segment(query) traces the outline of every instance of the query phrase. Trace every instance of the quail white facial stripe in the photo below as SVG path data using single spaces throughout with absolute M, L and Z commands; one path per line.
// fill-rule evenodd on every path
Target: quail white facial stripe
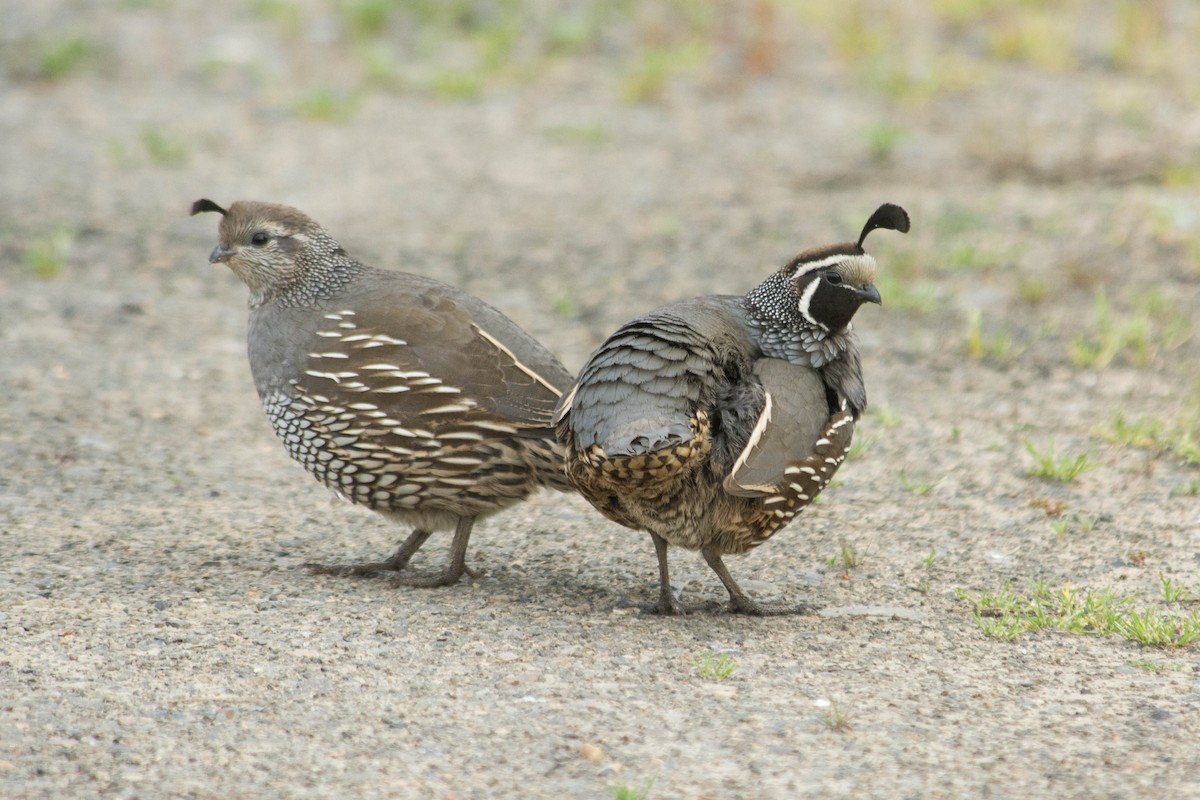
M 820 280 L 811 280 L 804 289 L 798 301 L 798 311 L 808 322 L 824 330 L 826 326 L 818 321 L 811 315 L 809 306 L 814 295 L 820 284 Z
M 823 268 L 833 266 L 854 258 L 854 256 L 848 256 L 844 254 L 836 254 L 824 258 L 813 261 L 800 262 L 796 267 L 792 273 L 793 280 L 798 277 Z

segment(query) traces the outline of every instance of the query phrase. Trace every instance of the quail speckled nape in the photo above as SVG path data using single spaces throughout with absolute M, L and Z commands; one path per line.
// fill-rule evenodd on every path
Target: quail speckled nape
M 663 613 L 684 613 L 670 587 L 667 545 L 698 549 L 728 591 L 731 611 L 753 614 L 786 613 L 804 608 L 764 606 L 747 596 L 727 571 L 721 556 L 746 552 L 782 529 L 824 489 L 846 456 L 866 395 L 851 319 L 863 302 L 882 302 L 874 282 L 876 263 L 861 245 L 873 228 L 909 231 L 909 217 L 901 207 L 885 203 L 870 218 L 856 241 L 804 251 L 745 296 L 706 296 L 660 308 L 623 325 L 592 354 L 556 411 L 557 436 L 567 449 L 568 478 L 601 513 L 622 525 L 650 532 L 658 556 L 660 593 L 656 608 Z
M 320 225 L 294 208 L 262 202 L 236 202 L 226 210 L 204 198 L 193 203 L 191 213 L 220 212 L 219 241 L 208 260 L 226 264 L 250 288 L 249 359 L 256 387 L 270 422 L 292 456 L 325 485 L 347 499 L 414 527 L 411 534 L 390 559 L 358 565 L 307 565 L 321 574 L 385 575 L 395 584 L 426 586 L 452 585 L 466 572 L 465 555 L 474 521 L 525 499 L 541 486 L 569 492 L 561 447 L 555 442 L 551 418 L 561 390 L 573 380 L 554 355 L 499 311 L 463 291 L 423 276 L 372 268 L 354 261 Z M 401 572 L 435 529 L 454 528 L 450 559 L 444 570 L 433 575 L 408 575 Z

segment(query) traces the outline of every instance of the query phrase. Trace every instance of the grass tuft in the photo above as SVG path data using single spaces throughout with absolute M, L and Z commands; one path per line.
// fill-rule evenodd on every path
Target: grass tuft
M 1168 452 L 1173 454 L 1186 464 L 1200 464 L 1200 442 L 1197 438 L 1197 433 L 1200 429 L 1200 419 L 1190 419 L 1185 412 L 1177 422 L 1166 422 L 1160 419 L 1145 417 L 1130 421 L 1118 409 L 1106 423 L 1093 430 L 1093 435 L 1106 442 L 1148 450 L 1156 457 Z
M 848 461 L 858 460 L 868 453 L 874 445 L 878 443 L 880 437 L 877 435 L 861 436 L 854 439 L 846 457 Z
M 636 789 L 625 784 L 621 784 L 611 787 L 611 793 L 613 800 L 647 800 L 655 781 L 652 777 L 643 788 Z
M 1200 596 L 1197 592 L 1186 587 L 1166 576 L 1161 573 L 1159 576 L 1163 600 L 1171 603 L 1194 602 L 1200 600 Z
M 729 677 L 738 668 L 738 662 L 733 656 L 726 652 L 716 653 L 712 651 L 708 651 L 693 661 L 701 677 L 706 680 L 721 681 Z
M 549 128 L 545 131 L 546 136 L 552 140 L 563 144 L 578 145 L 593 148 L 598 148 L 608 143 L 611 138 L 611 131 L 608 125 L 603 122 L 559 125 Z
M 438 73 L 429 81 L 428 88 L 431 94 L 442 99 L 454 101 L 468 101 L 478 98 L 483 90 L 483 82 L 480 74 L 474 71 L 455 69 L 447 69 Z
M 42 42 L 39 57 L 39 76 L 48 80 L 60 80 L 80 70 L 92 55 L 94 50 L 89 40 L 80 35 L 71 35 Z
M 1038 449 L 1030 440 L 1023 440 L 1024 447 L 1034 459 L 1035 465 L 1027 469 L 1027 473 L 1036 477 L 1066 483 L 1071 481 L 1085 472 L 1095 469 L 1098 465 L 1091 462 L 1087 454 L 1081 454 L 1074 457 L 1067 455 L 1055 455 L 1053 441 L 1045 451 Z
M 840 543 L 839 554 L 831 557 L 826 561 L 827 567 L 834 568 L 841 566 L 843 577 L 847 577 L 850 570 L 861 566 L 865 560 L 865 554 L 844 538 Z
M 960 588 L 959 597 L 971 603 L 977 625 L 986 635 L 1003 640 L 1013 640 L 1025 633 L 1048 629 L 1077 634 L 1119 636 L 1146 646 L 1165 647 L 1183 647 L 1200 640 L 1200 610 L 1184 611 L 1176 604 L 1166 608 L 1156 605 L 1138 609 L 1133 598 L 1117 596 L 1113 590 L 1087 591 L 1067 585 L 1054 590 L 1039 581 L 1028 594 L 1017 594 L 1008 583 L 995 592 L 984 592 L 974 597 Z
M 902 140 L 905 133 L 903 129 L 891 123 L 884 122 L 871 125 L 866 131 L 865 136 L 870 160 L 877 164 L 889 161 Z
M 701 40 L 693 40 L 678 45 L 649 47 L 636 54 L 621 78 L 621 94 L 626 101 L 632 103 L 651 103 L 659 101 L 663 98 L 668 81 L 673 76 L 694 70 L 704 62 L 707 56 L 707 48 Z
M 319 88 L 296 102 L 293 106 L 294 113 L 305 119 L 322 122 L 349 122 L 357 109 L 357 97 L 331 88 Z
M 899 470 L 898 477 L 902 487 L 908 492 L 920 496 L 925 496 L 929 495 L 939 482 L 938 480 L 926 481 L 913 480 L 908 477 L 904 468 Z
M 999 362 L 1007 362 L 1018 356 L 1023 349 L 1016 346 L 1011 335 L 1007 329 L 1001 328 L 989 336 L 985 336 L 982 312 L 975 311 L 968 318 L 966 337 L 966 352 L 974 360 L 988 359 Z
M 842 704 L 836 701 L 829 701 L 829 705 L 822 711 L 819 718 L 822 724 L 829 730 L 835 732 L 845 732 L 849 730 L 851 726 L 848 711 Z
M 1145 366 L 1157 351 L 1173 350 L 1189 340 L 1193 334 L 1191 313 L 1169 299 L 1157 290 L 1147 290 L 1134 299 L 1134 310 L 1121 314 L 1115 312 L 1103 288 L 1097 288 L 1093 305 L 1093 318 L 1088 331 L 1074 340 L 1070 347 L 1070 358 L 1076 366 L 1103 369 L 1120 357 L 1137 367 Z
M 170 167 L 184 166 L 188 159 L 188 146 L 186 141 L 181 137 L 171 134 L 157 126 L 147 125 L 142 128 L 140 136 L 144 150 L 152 163 L 159 166 Z
M 351 0 L 340 4 L 339 9 L 342 24 L 348 33 L 355 37 L 370 38 L 378 37 L 386 31 L 392 13 L 398 5 L 390 0 Z
M 73 235 L 67 229 L 59 229 L 49 236 L 35 240 L 30 245 L 25 257 L 28 269 L 35 277 L 45 280 L 51 280 L 58 277 L 64 271 L 73 242 Z

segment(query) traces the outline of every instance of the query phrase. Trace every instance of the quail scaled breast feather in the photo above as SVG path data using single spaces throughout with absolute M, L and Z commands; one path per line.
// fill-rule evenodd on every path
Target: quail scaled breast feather
M 882 302 L 874 282 L 876 263 L 861 245 L 873 228 L 909 231 L 909 217 L 901 207 L 885 203 L 869 218 L 857 241 L 805 250 L 744 296 L 706 296 L 656 309 L 620 327 L 591 355 L 554 415 L 558 438 L 567 449 L 568 478 L 601 513 L 620 524 L 649 532 L 659 560 L 660 595 L 656 607 L 662 613 L 684 612 L 670 586 L 667 557 L 668 544 L 698 550 L 728 590 L 731 610 L 751 614 L 787 613 L 801 608 L 767 606 L 750 599 L 729 574 L 721 556 L 746 552 L 782 529 L 822 491 L 843 461 L 867 399 L 851 320 L 863 302 Z
M 294 208 L 263 202 L 236 202 L 226 209 L 204 199 L 194 202 L 190 213 L 219 212 L 219 241 L 209 261 L 226 264 L 250 288 L 249 359 L 256 387 L 270 422 L 291 455 L 322 483 L 347 499 L 414 528 L 395 554 L 383 561 L 352 565 L 308 565 L 318 572 L 345 575 L 384 575 L 396 584 L 428 586 L 452 585 L 466 572 L 465 557 L 473 522 L 522 500 L 542 486 L 568 492 L 562 448 L 555 442 L 551 416 L 561 391 L 573 379 L 553 354 L 496 309 L 459 289 L 419 275 L 372 268 L 353 260 L 316 222 Z M 434 530 L 454 528 L 450 558 L 444 570 L 427 576 L 401 572 Z

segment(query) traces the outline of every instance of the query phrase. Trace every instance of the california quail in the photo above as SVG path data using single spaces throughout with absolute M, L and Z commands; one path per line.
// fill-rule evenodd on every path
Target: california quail
M 861 248 L 864 238 L 876 227 L 908 232 L 910 219 L 901 207 L 885 203 L 869 218 L 857 241 L 803 251 L 745 296 L 706 296 L 660 308 L 623 325 L 592 354 L 555 412 L 557 437 L 567 448 L 567 475 L 584 496 L 607 517 L 625 526 L 649 531 L 656 548 L 660 579 L 659 612 L 683 613 L 670 588 L 667 560 L 667 544 L 699 550 L 729 592 L 731 610 L 752 614 L 779 613 L 796 610 L 759 605 L 742 591 L 723 564 L 722 555 L 742 553 L 760 544 L 790 522 L 825 487 L 845 457 L 866 397 L 851 319 L 863 302 L 882 302 L 874 283 L 876 261 Z
M 193 203 L 191 213 L 220 212 L 219 241 L 208 260 L 227 264 L 250 289 L 249 359 L 256 386 L 270 422 L 292 456 L 325 485 L 347 499 L 415 528 L 390 559 L 357 565 L 308 565 L 320 573 L 350 575 L 386 574 L 397 584 L 420 586 L 453 585 L 466 570 L 465 554 L 474 521 L 522 500 L 541 486 L 568 491 L 561 448 L 554 440 L 552 416 L 557 399 L 572 377 L 549 351 L 496 309 L 456 288 L 422 276 L 372 268 L 353 260 L 320 225 L 294 208 L 262 202 L 236 202 L 227 211 L 206 198 Z M 449 565 L 433 576 L 399 574 L 435 529 L 454 527 Z

